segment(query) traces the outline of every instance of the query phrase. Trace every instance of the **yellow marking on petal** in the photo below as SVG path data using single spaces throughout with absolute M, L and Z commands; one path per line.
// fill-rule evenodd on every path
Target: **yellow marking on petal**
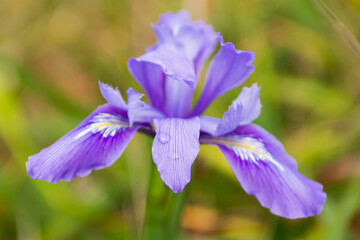
M 252 145 L 238 143 L 236 140 L 234 141 L 228 139 L 222 138 L 224 139 L 214 138 L 200 138 L 200 142 L 205 143 L 212 143 L 226 146 L 230 146 L 244 148 L 254 152 L 263 157 L 263 159 L 261 158 L 257 159 L 257 161 L 268 161 L 277 166 L 281 171 L 285 171 L 284 170 L 283 166 L 278 163 L 267 150 L 263 145 L 263 143 L 258 141 L 259 140 L 253 139 L 263 146 L 260 147 L 265 149 L 263 149 L 259 150 L 251 146 Z M 241 138 L 237 140 L 241 142 Z M 246 137 L 242 139 L 244 140 L 247 138 Z M 256 161 L 253 163 L 257 164 Z
M 260 154 L 267 155 L 254 148 L 249 145 L 246 145 L 240 144 L 234 141 L 231 141 L 223 139 L 207 138 L 201 138 L 200 141 L 202 140 L 208 142 L 223 145 L 227 145 L 239 147 L 246 148 L 253 151 L 258 153 Z
M 93 132 L 94 130 L 100 132 L 102 135 L 107 130 L 106 127 L 126 127 L 131 127 L 127 124 L 125 124 L 117 122 L 109 122 L 103 123 L 99 122 L 101 123 L 93 123 L 88 126 L 88 128 L 86 128 L 81 132 L 74 137 L 75 140 L 81 137 L 89 132 Z M 102 128 L 104 129 L 99 129 Z M 106 128 L 103 128 L 104 127 Z
M 98 128 L 106 126 L 116 126 L 125 127 L 129 127 L 129 126 L 128 124 L 114 123 L 101 123 L 103 124 L 95 125 L 95 123 L 93 128 Z
M 102 127 L 111 126 L 127 127 L 129 127 L 129 125 L 128 124 L 124 124 L 118 123 L 112 122 L 114 123 L 108 123 L 96 124 L 92 124 L 91 126 L 91 130 L 96 129 L 98 129 Z M 106 129 L 102 129 L 101 131 L 100 129 L 100 133 L 104 134 L 102 133 L 104 133 Z

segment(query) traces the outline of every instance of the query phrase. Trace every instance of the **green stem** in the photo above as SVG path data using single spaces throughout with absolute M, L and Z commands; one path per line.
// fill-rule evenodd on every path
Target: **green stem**
M 155 165 L 153 164 L 151 171 L 147 197 L 147 201 L 144 225 L 142 236 L 142 240 L 150 240 L 154 239 L 159 240 L 168 240 L 177 239 L 179 234 L 179 225 L 182 213 L 183 208 L 185 204 L 185 193 L 179 193 L 175 194 L 163 183 L 157 170 Z
M 174 194 L 171 190 L 167 192 L 172 195 L 168 198 L 172 200 L 171 207 L 168 208 L 168 213 L 169 213 L 167 226 L 166 229 L 167 230 L 166 239 L 178 239 L 179 237 L 180 222 L 182 215 L 183 210 L 186 202 L 186 191 L 185 189 L 183 193 Z

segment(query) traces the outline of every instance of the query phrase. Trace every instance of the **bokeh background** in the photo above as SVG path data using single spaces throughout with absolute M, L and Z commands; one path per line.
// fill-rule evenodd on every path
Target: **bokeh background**
M 171 1 L 157 0 L 0 0 L 0 239 L 44 240 L 83 239 L 139 239 L 145 228 L 154 233 L 152 239 L 161 239 L 161 232 L 169 227 L 167 239 L 328 239 L 333 240 L 360 239 L 360 48 L 356 39 L 360 39 L 360 0 L 299 1 L 267 0 L 195 0 Z M 105 103 L 98 89 L 98 80 L 117 86 L 124 95 L 129 86 L 143 93 L 141 88 L 131 77 L 126 66 L 128 58 L 139 56 L 156 41 L 149 24 L 156 22 L 161 13 L 187 8 L 195 19 L 202 19 L 211 24 L 239 49 L 250 50 L 256 52 L 255 71 L 245 85 L 257 82 L 261 87 L 262 114 L 256 122 L 268 130 L 281 140 L 289 153 L 297 159 L 300 171 L 305 175 L 322 183 L 328 196 L 323 212 L 318 216 L 306 219 L 289 220 L 272 215 L 251 196 L 246 194 L 233 175 L 225 159 L 215 146 L 201 146 L 201 152 L 193 166 L 192 181 L 187 185 L 185 193 L 174 196 L 159 179 L 149 182 L 151 174 L 160 179 L 153 167 L 151 156 L 151 139 L 140 134 L 136 135 L 118 161 L 112 166 L 71 182 L 50 183 L 29 179 L 24 166 L 28 156 L 49 145 L 73 128 L 98 105 Z M 219 118 L 242 89 L 237 88 L 216 100 L 206 113 Z M 205 75 L 203 70 L 195 96 L 199 96 Z M 178 228 L 176 216 L 180 216 Z

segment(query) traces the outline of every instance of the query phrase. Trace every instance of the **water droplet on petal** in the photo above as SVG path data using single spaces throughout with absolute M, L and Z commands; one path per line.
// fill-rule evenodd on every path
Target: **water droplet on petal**
M 169 142 L 170 138 L 169 134 L 165 133 L 161 133 L 160 131 L 159 136 L 159 138 L 158 139 L 160 143 L 165 144 Z
M 169 156 L 171 155 L 167 155 L 165 158 L 167 162 L 176 162 L 180 160 L 180 157 L 178 155 L 172 156 L 174 155 Z

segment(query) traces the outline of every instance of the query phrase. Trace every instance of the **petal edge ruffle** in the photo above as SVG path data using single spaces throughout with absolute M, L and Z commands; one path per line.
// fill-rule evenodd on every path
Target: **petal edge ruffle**
M 222 36 L 218 33 L 218 40 L 221 46 L 219 51 L 213 58 L 208 71 L 205 85 L 201 95 L 197 103 L 190 116 L 200 115 L 214 99 L 215 99 L 226 92 L 240 85 L 248 78 L 255 68 L 252 64 L 255 59 L 255 54 L 250 51 L 244 51 L 236 50 L 234 45 L 230 42 L 226 43 L 223 40 Z

